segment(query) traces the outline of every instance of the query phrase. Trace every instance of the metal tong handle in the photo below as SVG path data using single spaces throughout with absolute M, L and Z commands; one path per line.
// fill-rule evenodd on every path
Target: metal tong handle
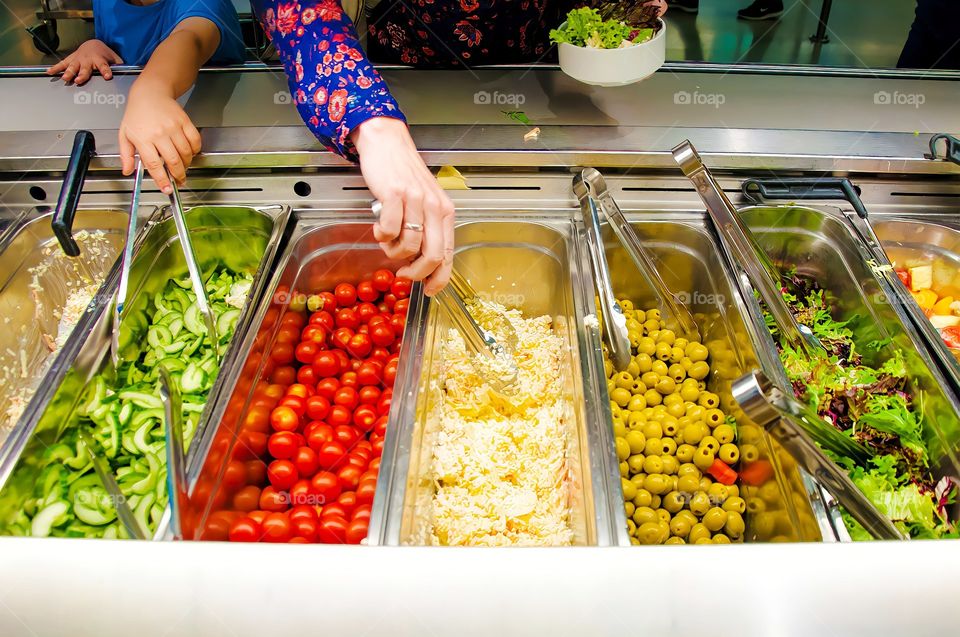
M 115 478 L 113 473 L 98 454 L 96 444 L 92 438 L 82 427 L 78 427 L 78 435 L 86 448 L 95 472 L 111 499 L 119 520 L 124 527 L 129 537 L 140 540 L 147 539 L 146 531 L 141 528 L 132 511 Z
M 948 134 L 942 133 L 932 135 L 929 141 L 931 159 L 936 159 L 940 158 L 937 152 L 937 143 L 942 140 L 945 142 L 945 152 L 942 158 L 955 164 L 960 165 L 960 140 Z
M 762 427 L 786 449 L 804 469 L 823 484 L 826 488 L 851 515 L 859 523 L 875 538 L 889 540 L 908 539 L 863 494 L 850 479 L 846 472 L 823 453 L 806 433 L 794 414 L 777 404 L 769 395 L 772 390 L 777 391 L 767 377 L 759 371 L 753 371 L 734 381 L 731 388 L 733 396 L 750 419 Z M 780 393 L 782 398 L 791 401 Z
M 215 357 L 219 362 L 219 337 L 216 327 L 216 321 L 206 293 L 201 271 L 198 264 L 186 221 L 177 185 L 173 178 L 167 174 L 172 190 L 169 196 L 174 220 L 181 247 L 185 258 L 193 290 L 197 298 L 196 302 L 203 317 L 212 344 Z
M 689 339 L 700 340 L 699 330 L 695 320 L 687 305 L 674 294 L 665 283 L 650 254 L 610 193 L 602 176 L 596 169 L 587 168 L 574 178 L 574 191 L 582 198 L 579 189 L 586 185 L 586 194 L 595 197 L 599 202 L 599 207 L 634 263 L 656 296 L 658 305 L 666 316 L 667 323 L 675 325 L 684 336 Z
M 793 349 L 804 352 L 808 357 L 826 357 L 825 350 L 809 329 L 799 324 L 784 301 L 780 290 L 781 274 L 740 218 L 735 208 L 704 164 L 692 144 L 687 139 L 672 150 L 674 158 L 684 173 L 694 185 L 719 233 L 723 244 L 736 264 L 741 267 L 766 304 L 785 339 Z
M 465 277 L 457 269 L 452 269 L 449 284 L 453 291 L 463 302 L 468 309 L 479 305 L 485 305 L 486 303 Z M 496 341 L 488 331 L 484 330 L 492 343 L 506 348 L 506 353 L 512 356 L 518 345 L 518 338 L 512 324 L 504 317 L 503 324 L 504 332 L 502 336 L 502 341 Z
M 129 285 L 130 269 L 132 264 L 138 217 L 140 199 L 143 177 L 143 166 L 141 160 L 138 156 L 134 176 L 134 181 L 124 247 L 122 252 L 120 278 L 113 306 L 113 317 L 111 329 L 111 359 L 115 368 L 119 363 L 119 336 L 121 317 L 125 304 Z
M 164 406 L 166 459 L 167 463 L 167 484 L 171 514 L 170 528 L 175 539 L 183 539 L 182 516 L 187 497 L 185 459 L 183 444 L 182 407 L 179 390 L 166 367 L 160 366 L 159 370 L 160 384 L 160 393 Z
M 587 247 L 593 270 L 603 318 L 603 334 L 607 343 L 611 360 L 618 371 L 625 371 L 631 361 L 631 347 L 625 318 L 614 294 L 600 229 L 599 202 L 594 193 L 594 186 L 587 174 L 590 170 L 599 175 L 596 170 L 586 169 L 579 175 L 575 175 L 573 187 L 580 201 L 583 221 L 587 237 Z

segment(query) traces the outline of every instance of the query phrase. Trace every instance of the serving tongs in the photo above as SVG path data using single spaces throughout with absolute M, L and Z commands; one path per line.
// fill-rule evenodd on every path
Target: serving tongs
M 732 394 L 749 419 L 763 428 L 791 454 L 798 464 L 820 482 L 837 500 L 842 507 L 875 538 L 887 540 L 909 539 L 864 496 L 842 468 L 828 458 L 814 442 L 813 438 L 832 451 L 862 462 L 868 451 L 830 427 L 838 436 L 848 441 L 842 444 L 832 436 L 828 439 L 821 437 L 828 425 L 814 415 L 812 419 L 803 405 L 777 388 L 762 372 L 752 371 L 734 381 L 731 387 Z
M 183 540 L 183 529 L 182 518 L 187 499 L 187 489 L 182 420 L 182 406 L 180 393 L 175 381 L 166 367 L 160 366 L 159 370 L 160 388 L 160 396 L 164 406 L 166 459 L 167 463 L 167 481 L 168 497 L 171 514 L 170 527 L 174 539 Z
M 178 188 L 174 179 L 167 173 L 168 180 L 172 188 L 169 198 L 173 217 L 182 251 L 184 255 L 197 304 L 204 321 L 216 360 L 220 361 L 219 340 L 216 325 L 216 320 L 207 296 L 203 279 L 190 236 Z
M 643 278 L 653 292 L 666 324 L 688 339 L 700 341 L 700 334 L 695 319 L 686 304 L 669 289 L 659 272 L 652 257 L 610 193 L 602 175 L 595 168 L 586 168 L 573 179 L 573 188 L 580 201 L 586 225 L 589 226 L 586 219 L 602 212 Z M 595 249 L 599 255 L 604 254 L 598 223 L 596 229 Z M 587 227 L 588 237 L 592 231 Z
M 100 456 L 98 446 L 89 433 L 80 426 L 77 430 L 80 439 L 86 449 L 94 470 L 101 482 L 108 495 L 120 521 L 130 538 L 141 540 L 147 539 L 146 531 L 140 526 L 126 498 L 122 493 L 113 473 Z
M 774 319 L 781 334 L 790 347 L 805 354 L 809 358 L 829 359 L 824 347 L 808 327 L 799 323 L 783 300 L 781 290 L 782 275 L 741 219 L 735 208 L 705 165 L 693 145 L 687 139 L 672 150 L 673 156 L 683 172 L 694 185 L 719 233 L 723 245 L 733 263 L 741 268 L 766 305 Z
M 500 376 L 484 378 L 492 389 L 499 392 L 510 390 L 517 377 L 517 368 L 513 355 L 518 343 L 516 332 L 508 318 L 487 303 L 457 270 L 453 268 L 449 284 L 435 297 L 448 314 L 463 337 L 468 352 L 481 355 L 492 361 L 496 368 L 502 368 L 506 371 Z M 498 341 L 492 331 L 481 326 L 477 319 L 495 326 L 502 336 L 503 342 Z M 379 221 L 382 204 L 378 200 L 371 203 L 371 211 L 375 220 Z M 414 224 L 404 224 L 404 228 L 416 231 L 422 231 L 422 227 Z
M 134 181 L 124 246 L 121 257 L 120 281 L 114 299 L 111 317 L 110 340 L 110 350 L 111 360 L 114 368 L 118 368 L 120 357 L 119 335 L 122 312 L 125 306 L 133 257 L 143 176 L 143 167 L 142 162 L 138 156 L 134 176 Z

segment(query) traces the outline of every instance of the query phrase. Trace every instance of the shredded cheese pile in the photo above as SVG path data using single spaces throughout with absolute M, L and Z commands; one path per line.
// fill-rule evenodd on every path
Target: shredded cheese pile
M 437 428 L 430 473 L 436 489 L 431 504 L 430 540 L 433 544 L 471 546 L 559 546 L 572 544 L 573 536 L 570 520 L 569 419 L 569 398 L 565 396 L 561 368 L 565 341 L 551 330 L 551 317 L 524 318 L 519 311 L 502 309 L 515 329 L 519 341 L 514 354 L 518 370 L 515 393 L 505 396 L 492 391 L 484 381 L 491 361 L 480 355 L 469 356 L 460 333 L 452 329 L 442 347 L 441 364 L 437 380 L 442 398 L 431 418 Z

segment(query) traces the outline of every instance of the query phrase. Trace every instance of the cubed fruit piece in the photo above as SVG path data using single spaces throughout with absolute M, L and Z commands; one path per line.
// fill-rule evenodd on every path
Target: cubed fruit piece
M 931 265 L 924 265 L 915 267 L 909 269 L 911 288 L 912 291 L 917 292 L 921 290 L 931 288 L 933 283 L 933 269 Z
M 942 329 L 946 327 L 950 327 L 960 325 L 960 317 L 951 315 L 941 315 L 935 314 L 929 318 L 931 322 L 936 329 Z
M 910 288 L 910 275 L 908 271 L 904 268 L 895 268 L 895 271 L 898 277 L 904 285 Z
M 913 292 L 913 295 L 920 308 L 926 311 L 931 311 L 938 299 L 936 293 L 929 289 L 922 289 Z
M 941 298 L 934 304 L 933 309 L 934 314 L 939 315 L 949 315 L 951 312 L 951 305 L 954 301 L 954 297 L 950 296 L 946 296 Z

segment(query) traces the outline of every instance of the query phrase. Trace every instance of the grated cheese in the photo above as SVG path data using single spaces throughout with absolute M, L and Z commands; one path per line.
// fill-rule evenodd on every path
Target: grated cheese
M 517 332 L 518 342 L 514 355 L 518 370 L 515 393 L 508 397 L 492 391 L 483 381 L 491 371 L 489 358 L 467 354 L 464 342 L 458 331 L 452 329 L 442 347 L 437 387 L 442 397 L 428 426 L 437 426 L 430 475 L 436 489 L 431 502 L 430 543 L 467 546 L 559 546 L 572 544 L 573 536 L 570 519 L 570 485 L 568 423 L 569 398 L 564 395 L 561 366 L 564 349 L 564 339 L 553 333 L 551 317 L 524 318 L 518 310 L 507 311 L 499 306 Z M 499 340 L 503 335 L 493 330 Z

